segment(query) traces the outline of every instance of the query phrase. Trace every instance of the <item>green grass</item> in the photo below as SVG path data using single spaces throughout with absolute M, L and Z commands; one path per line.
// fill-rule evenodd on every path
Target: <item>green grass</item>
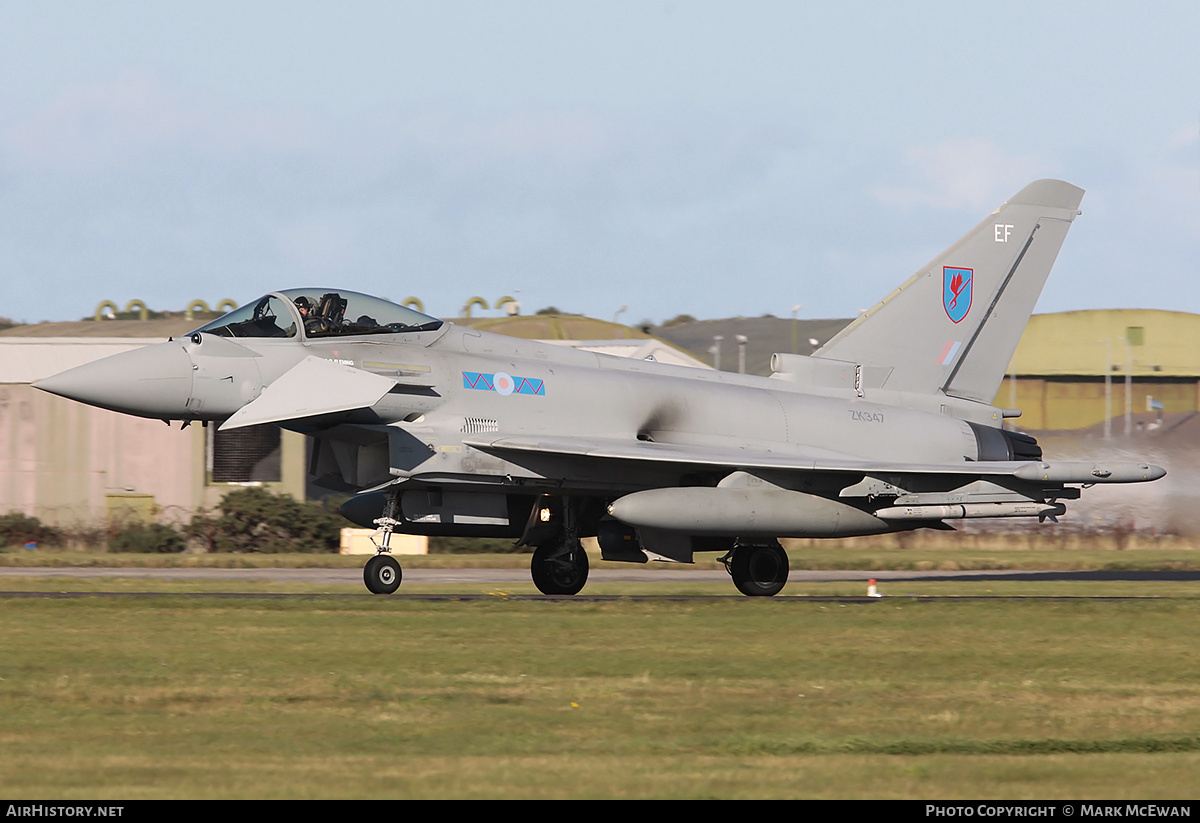
M 914 593 L 1162 596 L 1156 600 L 923 600 L 896 596 L 868 604 L 741 599 L 676 602 L 619 602 L 421 601 L 363 595 L 328 597 L 347 588 L 251 584 L 245 591 L 308 591 L 312 597 L 0 599 L 0 795 L 12 798 L 605 797 L 1195 798 L 1200 792 L 1200 601 L 1187 583 L 988 583 L 888 584 Z M 234 590 L 230 584 L 6 579 L 0 589 L 49 585 L 51 591 Z M 859 584 L 797 584 L 784 593 L 864 594 Z M 693 585 L 654 583 L 620 586 L 631 594 Z M 705 592 L 728 594 L 731 586 L 702 583 Z

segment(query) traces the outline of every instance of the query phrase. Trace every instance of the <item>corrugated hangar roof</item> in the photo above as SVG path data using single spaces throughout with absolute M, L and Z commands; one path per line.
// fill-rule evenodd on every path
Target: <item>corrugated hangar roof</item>
M 1137 376 L 1192 377 L 1200 376 L 1200 315 L 1183 312 L 1142 309 L 1111 309 L 1067 312 L 1037 315 L 1031 318 L 1009 367 L 1009 374 L 1033 376 L 1073 375 L 1103 377 L 1106 372 L 1125 375 L 1127 357 L 1132 361 L 1132 374 Z
M 216 313 L 188 319 L 181 314 L 175 317 L 143 320 L 87 320 L 41 323 L 16 326 L 0 332 L 0 340 L 7 337 L 42 338 L 162 338 L 182 336 L 220 316 Z
M 520 338 L 544 340 L 599 340 L 622 339 L 650 339 L 650 335 L 633 328 L 616 323 L 578 315 L 545 314 L 541 315 L 521 315 L 500 317 L 454 318 L 451 323 Z

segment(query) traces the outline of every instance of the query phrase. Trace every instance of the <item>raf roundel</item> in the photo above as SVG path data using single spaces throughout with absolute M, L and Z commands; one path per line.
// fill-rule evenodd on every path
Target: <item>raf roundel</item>
M 501 395 L 506 396 L 511 395 L 515 388 L 515 382 L 513 377 L 503 372 L 495 372 L 493 379 L 493 386 L 495 391 Z

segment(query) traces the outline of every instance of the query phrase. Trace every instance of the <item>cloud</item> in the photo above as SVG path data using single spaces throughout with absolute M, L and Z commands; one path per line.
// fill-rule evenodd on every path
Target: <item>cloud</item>
M 1166 147 L 1170 152 L 1181 151 L 1194 151 L 1194 149 L 1200 142 L 1200 123 L 1196 123 L 1184 128 L 1178 131 L 1169 138 L 1166 143 Z M 1197 158 L 1193 153 L 1191 158 L 1193 161 Z
M 908 207 L 928 207 L 975 212 L 996 208 L 1020 188 L 1036 178 L 1044 162 L 1035 156 L 1009 155 L 989 138 L 953 138 L 933 145 L 910 149 L 906 154 L 905 163 L 913 180 L 907 187 L 875 187 L 870 192 L 881 204 Z

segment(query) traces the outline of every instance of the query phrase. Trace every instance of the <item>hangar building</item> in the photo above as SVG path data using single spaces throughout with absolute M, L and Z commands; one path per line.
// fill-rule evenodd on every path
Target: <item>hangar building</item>
M 1193 413 L 1200 409 L 1200 315 L 1162 310 L 1093 310 L 1032 316 L 1008 370 L 1009 376 L 997 395 L 995 405 L 1024 410 L 1018 427 L 1029 430 L 1076 430 L 1102 425 L 1108 416 L 1114 432 L 1122 433 L 1127 409 L 1133 426 L 1154 426 L 1163 414 Z
M 96 525 L 122 518 L 185 520 L 198 508 L 214 508 L 228 489 L 244 484 L 263 485 L 302 499 L 307 494 L 305 438 L 268 425 L 219 433 L 213 427 L 168 425 L 100 410 L 33 390 L 32 381 L 95 359 L 186 333 L 203 320 L 176 319 L 92 321 L 17 327 L 0 333 L 0 513 L 17 510 L 56 525 Z M 1039 315 L 1032 317 L 994 404 L 1023 410 L 1023 417 L 1009 422 L 1033 432 L 1094 430 L 1103 424 L 1108 410 L 1114 437 L 1124 436 L 1126 408 L 1133 437 L 1148 436 L 1191 419 L 1200 407 L 1200 315 L 1156 310 L 1106 310 Z M 520 337 L 548 340 L 614 354 L 705 367 L 703 350 L 692 357 L 678 347 L 625 326 L 577 316 L 519 316 L 507 318 L 468 318 L 457 322 Z M 769 339 L 773 325 L 756 318 L 750 343 L 787 352 L 798 332 L 792 320 L 770 318 L 779 325 L 779 340 Z M 820 337 L 827 340 L 845 321 L 807 321 L 821 325 Z M 703 341 L 722 321 L 703 321 Z M 818 332 L 807 327 L 800 330 L 803 341 Z M 735 357 L 725 362 L 736 369 Z

